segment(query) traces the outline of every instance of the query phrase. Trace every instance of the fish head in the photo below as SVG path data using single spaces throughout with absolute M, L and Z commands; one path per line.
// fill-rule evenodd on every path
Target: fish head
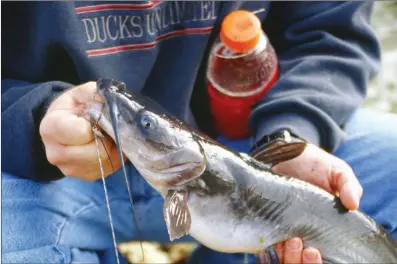
M 176 118 L 167 113 L 164 109 L 155 102 L 144 96 L 127 92 L 124 84 L 113 80 L 101 79 L 97 81 L 97 92 L 104 102 L 91 102 L 88 108 L 88 112 L 93 119 L 98 120 L 98 125 L 117 142 L 115 133 L 118 133 L 122 151 L 139 172 L 152 186 L 161 188 L 178 186 L 188 182 L 200 176 L 206 168 L 206 157 L 198 139 L 188 126 Z

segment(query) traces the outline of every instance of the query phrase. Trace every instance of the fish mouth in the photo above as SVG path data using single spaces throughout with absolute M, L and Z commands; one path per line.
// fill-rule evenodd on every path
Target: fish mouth
M 162 174 L 167 174 L 182 173 L 185 171 L 191 170 L 191 169 L 200 165 L 202 163 L 198 162 L 185 162 L 181 163 L 173 164 L 167 168 L 158 169 L 154 168 L 154 172 Z
M 138 146 L 143 143 L 138 140 L 134 140 L 133 137 L 129 139 L 135 142 L 134 146 L 135 151 L 129 153 L 128 151 L 125 153 L 130 161 L 143 172 L 147 172 L 151 175 L 156 175 L 160 177 L 158 181 L 155 181 L 156 185 L 161 186 L 170 186 L 182 184 L 192 179 L 193 175 L 199 176 L 204 172 L 206 165 L 205 158 L 201 156 L 185 151 L 185 149 L 175 149 L 175 150 L 155 159 L 144 151 L 140 151 Z M 106 103 L 95 101 L 91 101 L 89 104 L 89 114 L 113 140 L 115 140 L 115 136 L 108 112 Z M 125 145 L 123 150 L 126 150 Z
M 142 167 L 140 166 L 136 168 L 140 171 L 143 176 L 148 175 L 155 175 L 155 177 L 149 177 L 147 180 L 156 186 L 169 188 L 170 187 L 180 186 L 190 181 L 195 178 L 199 177 L 204 172 L 206 167 L 205 163 L 195 162 L 187 162 L 183 163 L 174 164 L 168 168 L 160 169 L 149 168 L 144 166 Z
M 181 130 L 170 131 L 169 120 L 164 120 L 164 111 L 156 103 L 151 101 L 145 97 L 131 93 L 127 93 L 124 84 L 113 80 L 105 79 L 97 80 L 97 89 L 96 93 L 101 97 L 102 102 L 91 100 L 88 111 L 91 116 L 99 125 L 115 142 L 119 148 L 147 181 L 153 182 L 158 186 L 173 186 L 181 184 L 200 176 L 205 171 L 206 165 L 206 158 L 198 142 L 193 140 L 189 130 Z M 165 127 L 158 126 L 145 131 L 141 121 L 142 116 L 152 116 L 164 121 L 156 124 L 161 124 Z M 165 135 L 158 137 L 159 132 Z
M 114 135 L 113 130 L 110 126 L 106 125 L 103 124 L 104 119 L 107 120 L 108 116 L 107 111 L 105 111 L 106 105 L 103 101 L 101 101 L 93 100 L 89 101 L 85 110 L 85 114 L 89 116 L 91 124 L 94 125 L 99 125 L 105 132 L 111 136 Z M 105 124 L 107 123 L 106 121 Z

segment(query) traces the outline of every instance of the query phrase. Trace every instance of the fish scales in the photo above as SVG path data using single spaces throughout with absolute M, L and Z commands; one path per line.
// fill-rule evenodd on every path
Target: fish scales
M 301 181 L 286 176 L 268 177 L 269 173 L 260 169 L 242 168 L 237 168 L 236 163 L 244 167 L 248 166 L 243 162 L 233 161 L 233 165 L 227 176 L 223 173 L 216 173 L 211 177 L 233 177 L 238 184 L 229 199 L 230 213 L 241 222 L 250 223 L 254 230 L 259 218 L 262 226 L 271 227 L 277 229 L 278 233 L 272 232 L 274 237 L 270 237 L 266 232 L 262 232 L 264 239 L 263 248 L 275 243 L 289 238 L 293 236 L 301 236 L 304 240 L 306 245 L 311 245 L 320 249 L 325 260 L 331 263 L 348 262 L 365 263 L 365 255 L 381 255 L 377 263 L 382 262 L 383 256 L 396 253 L 386 246 L 387 251 L 381 252 L 379 248 L 370 248 L 370 237 L 379 232 L 378 228 L 375 223 L 358 211 L 348 211 L 342 207 L 338 199 L 331 195 Z M 260 229 L 259 233 L 253 232 L 253 238 L 247 239 L 246 235 L 241 240 L 255 242 L 248 246 L 254 253 L 260 243 Z M 211 189 L 217 189 L 225 181 L 213 181 L 207 187 Z M 216 171 L 225 166 L 225 164 L 220 165 L 217 161 L 211 171 Z M 265 205 L 260 214 L 254 213 L 257 209 L 257 204 Z M 232 157 L 223 159 L 228 168 L 227 163 L 232 162 Z M 213 205 L 211 201 L 215 213 L 217 208 L 226 204 Z M 344 259 L 336 257 L 327 257 L 328 253 L 331 256 L 345 255 Z M 226 219 L 223 223 L 217 223 L 217 226 L 230 224 Z M 221 155 L 223 150 L 219 149 L 213 151 Z M 208 207 L 201 217 L 205 218 L 205 213 L 209 211 Z M 352 242 L 355 246 L 355 250 L 351 250 Z M 249 200 L 255 200 L 255 203 L 248 203 Z M 211 145 L 207 148 L 215 148 Z M 289 234 L 287 238 L 284 234 Z M 390 257 L 390 261 L 395 260 Z
M 359 210 L 349 212 L 335 196 L 309 183 L 271 171 L 271 164 L 264 164 L 245 154 L 236 152 L 201 134 L 168 113 L 154 102 L 147 98 L 136 94 L 127 93 L 125 85 L 114 80 L 102 79 L 97 82 L 98 92 L 104 100 L 105 104 L 93 102 L 88 111 L 90 115 L 98 120 L 100 126 L 114 139 L 114 131 L 118 131 L 123 152 L 149 184 L 164 197 L 164 217 L 171 240 L 177 239 L 188 234 L 206 246 L 217 251 L 235 253 L 258 253 L 279 242 L 298 236 L 303 238 L 305 246 L 312 246 L 319 249 L 325 262 L 330 263 L 397 263 L 397 243 L 381 226 Z M 280 161 L 284 157 L 291 157 L 290 153 L 282 153 L 295 150 L 291 144 L 288 148 L 270 147 L 268 157 Z

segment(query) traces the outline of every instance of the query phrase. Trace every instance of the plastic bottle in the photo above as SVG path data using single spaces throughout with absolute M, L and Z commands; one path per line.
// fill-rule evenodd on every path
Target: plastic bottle
M 262 29 L 260 21 L 256 15 L 248 11 L 242 10 L 237 10 L 227 15 L 221 24 L 220 36 L 211 49 L 211 53 L 209 57 L 207 72 L 208 89 L 211 111 L 218 134 L 229 138 L 236 139 L 244 138 L 249 136 L 249 118 L 252 107 L 255 103 L 262 99 L 267 92 L 278 78 L 278 63 L 276 54 L 267 37 Z

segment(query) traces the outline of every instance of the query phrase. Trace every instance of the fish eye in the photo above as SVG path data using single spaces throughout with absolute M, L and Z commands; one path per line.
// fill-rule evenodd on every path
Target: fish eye
M 140 123 L 142 128 L 146 129 L 144 130 L 154 129 L 156 124 L 156 120 L 151 116 L 147 115 L 143 115 L 141 118 Z

